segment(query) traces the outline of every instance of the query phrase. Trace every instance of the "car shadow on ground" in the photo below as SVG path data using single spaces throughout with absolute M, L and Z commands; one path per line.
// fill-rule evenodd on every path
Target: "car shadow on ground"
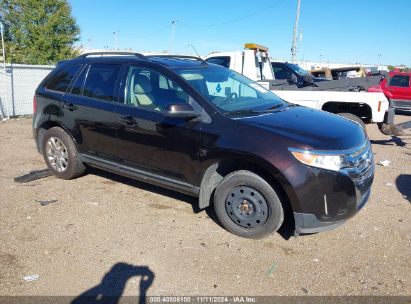
M 385 140 L 371 140 L 369 141 L 373 144 L 384 145 L 395 145 L 401 147 L 405 147 L 406 145 L 406 143 L 400 138 L 396 136 L 391 136 L 391 139 Z
M 146 303 L 146 297 L 147 291 L 154 281 L 155 274 L 146 266 L 139 266 L 123 263 L 116 263 L 104 276 L 99 284 L 89 289 L 81 294 L 72 301 L 71 304 L 92 304 L 119 303 L 128 280 L 134 277 L 141 277 L 138 294 L 140 296 L 136 299 L 136 303 Z
M 87 170 L 87 174 L 95 175 L 121 183 L 147 191 L 153 192 L 162 196 L 171 197 L 171 198 L 185 202 L 191 205 L 194 213 L 198 213 L 202 211 L 202 210 L 198 208 L 197 203 L 197 198 L 175 191 L 171 190 L 147 183 L 141 182 L 137 180 L 119 175 L 105 171 L 94 168 L 89 167 Z
M 160 195 L 168 197 L 185 202 L 191 205 L 192 210 L 196 214 L 205 211 L 208 216 L 218 225 L 223 229 L 225 229 L 222 225 L 217 216 L 214 210 L 213 206 L 213 202 L 211 202 L 211 206 L 203 210 L 198 207 L 198 198 L 194 197 L 171 190 L 129 178 L 105 171 L 91 167 L 87 169 L 87 173 L 105 178 L 134 187 L 147 191 L 153 192 Z M 286 240 L 290 239 L 294 234 L 293 218 L 290 220 L 285 220 L 283 225 L 278 231 L 281 237 L 282 237 Z M 212 199 L 213 199 L 214 195 L 211 195 Z
M 396 180 L 396 184 L 397 188 L 402 195 L 411 203 L 411 175 L 407 174 L 402 174 L 398 176 Z

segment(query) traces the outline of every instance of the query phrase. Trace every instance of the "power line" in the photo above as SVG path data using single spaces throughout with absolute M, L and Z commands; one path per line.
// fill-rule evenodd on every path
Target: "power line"
M 216 27 L 241 21 L 243 20 L 259 14 L 267 10 L 284 2 L 286 1 L 284 0 L 279 0 L 272 4 L 250 14 L 245 15 L 226 21 L 219 23 L 204 25 L 190 25 L 182 23 L 180 23 L 180 26 L 190 28 L 201 28 L 212 27 Z
M 137 39 L 146 37 L 155 35 L 163 32 L 169 29 L 170 28 L 170 24 L 165 25 L 167 26 L 162 27 L 159 29 L 155 31 L 145 34 L 135 37 L 132 37 L 132 39 Z

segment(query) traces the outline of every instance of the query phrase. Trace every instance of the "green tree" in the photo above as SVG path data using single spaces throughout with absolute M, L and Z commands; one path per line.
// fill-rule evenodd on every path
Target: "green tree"
M 73 48 L 73 44 L 79 40 L 80 30 L 71 14 L 71 8 L 66 0 L 0 0 L 0 5 L 3 13 L 2 19 L 5 26 L 5 36 L 6 56 L 7 62 L 34 64 L 49 64 L 75 56 L 77 53 Z
M 387 68 L 389 71 L 393 71 L 395 68 L 396 67 L 392 65 L 388 65 Z

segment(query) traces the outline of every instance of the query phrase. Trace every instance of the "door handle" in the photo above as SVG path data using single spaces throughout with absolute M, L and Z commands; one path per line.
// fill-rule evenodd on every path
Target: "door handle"
M 131 125 L 135 124 L 135 120 L 132 116 L 128 115 L 124 115 L 126 116 L 122 116 L 121 115 L 120 120 L 123 122 L 129 125 Z
M 78 109 L 77 108 L 74 104 L 70 103 L 64 103 L 63 106 L 63 108 L 68 109 L 69 111 L 73 111 Z

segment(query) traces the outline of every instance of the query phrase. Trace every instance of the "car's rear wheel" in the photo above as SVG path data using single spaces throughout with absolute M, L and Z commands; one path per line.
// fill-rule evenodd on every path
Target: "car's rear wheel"
M 366 130 L 366 128 L 365 124 L 361 118 L 356 115 L 349 113 L 339 113 L 337 114 L 343 117 L 348 119 L 357 123 L 365 130 Z
M 62 129 L 58 127 L 53 127 L 46 131 L 43 138 L 42 150 L 45 161 L 48 167 L 56 177 L 63 179 L 71 179 L 80 176 L 84 173 L 86 168 L 79 158 L 78 152 L 74 142 L 70 136 Z
M 214 205 L 215 211 L 220 221 L 225 228 L 232 233 L 243 237 L 252 238 L 260 238 L 279 229 L 284 219 L 284 214 L 281 202 L 275 190 L 261 177 L 249 171 L 241 170 L 227 175 L 220 183 L 216 189 L 214 199 Z

